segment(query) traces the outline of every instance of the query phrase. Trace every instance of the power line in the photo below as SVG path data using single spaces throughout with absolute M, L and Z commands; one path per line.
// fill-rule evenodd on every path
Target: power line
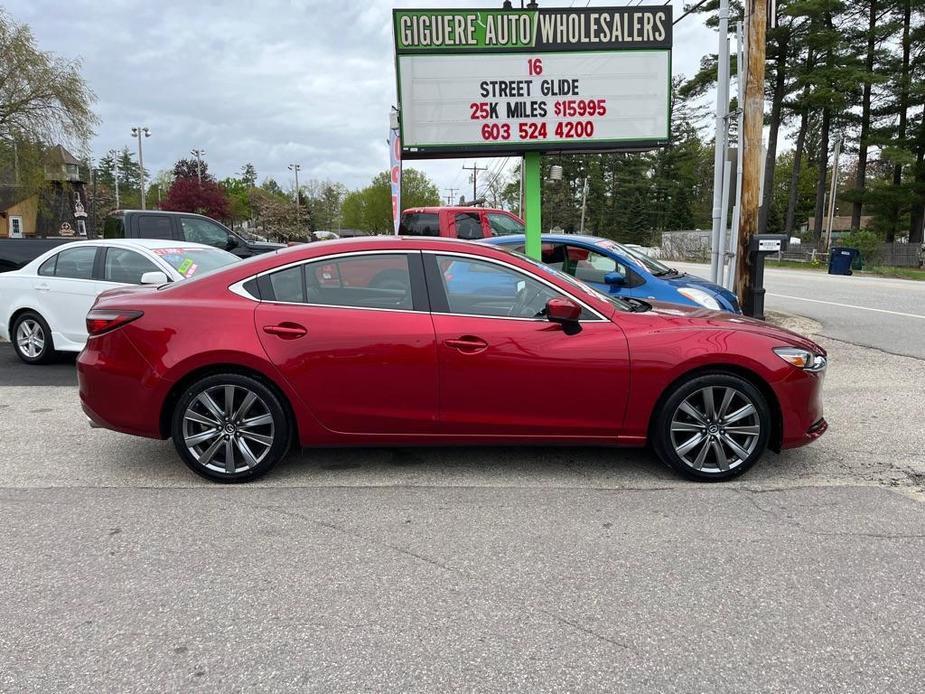
M 470 167 L 462 166 L 463 171 L 464 170 L 472 172 L 471 176 L 473 185 L 473 202 L 477 196 L 477 187 L 478 175 L 479 171 L 487 171 L 487 167 L 480 167 L 476 164 Z
M 690 14 L 697 10 L 707 2 L 707 0 L 701 0 L 697 4 L 691 7 L 673 22 L 673 26 L 677 24 L 683 19 Z

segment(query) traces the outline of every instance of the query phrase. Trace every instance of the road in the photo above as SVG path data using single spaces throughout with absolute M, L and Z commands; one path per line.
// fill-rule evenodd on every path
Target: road
M 303 451 L 292 455 L 266 477 L 242 488 L 212 485 L 189 472 L 166 443 L 88 429 L 77 402 L 73 357 L 48 367 L 25 367 L 0 344 L 0 650 L 0 690 L 162 691 L 497 690 L 563 691 L 914 691 L 921 688 L 921 649 L 925 632 L 925 427 L 909 424 L 925 421 L 925 360 L 857 346 L 868 339 L 848 324 L 842 337 L 817 337 L 832 357 L 825 390 L 830 431 L 813 446 L 769 456 L 740 480 L 720 485 L 699 485 L 680 480 L 645 451 L 584 448 L 376 449 Z M 869 312 L 876 321 L 893 322 L 894 314 Z M 818 313 L 823 332 L 830 332 L 828 314 Z
M 806 316 L 822 324 L 821 335 L 890 353 L 925 359 L 925 282 L 854 275 L 850 276 L 836 276 L 810 270 L 768 269 L 765 274 L 766 308 Z M 670 262 L 673 267 L 704 277 L 709 277 L 709 265 Z

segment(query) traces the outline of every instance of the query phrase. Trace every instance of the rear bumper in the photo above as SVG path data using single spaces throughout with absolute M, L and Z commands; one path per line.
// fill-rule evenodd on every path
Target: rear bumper
M 170 384 L 156 375 L 129 341 L 118 330 L 90 340 L 77 359 L 79 394 L 82 409 L 95 428 L 105 428 L 128 434 L 160 439 L 160 410 Z

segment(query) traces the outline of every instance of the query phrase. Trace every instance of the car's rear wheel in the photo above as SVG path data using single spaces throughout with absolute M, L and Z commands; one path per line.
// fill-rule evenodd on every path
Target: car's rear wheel
M 742 474 L 757 462 L 767 446 L 771 427 L 770 410 L 762 393 L 750 382 L 733 374 L 713 373 L 698 376 L 681 383 L 669 395 L 658 413 L 654 428 L 654 448 L 661 460 L 683 475 L 696 480 L 709 481 L 727 480 Z
M 29 364 L 42 364 L 50 362 L 56 354 L 50 329 L 46 321 L 37 313 L 29 311 L 21 314 L 15 320 L 12 331 L 12 343 L 17 356 L 23 361 Z
M 172 435 L 175 446 L 184 462 L 196 473 L 213 480 L 224 482 L 241 482 L 253 479 L 265 473 L 286 455 L 290 439 L 290 424 L 280 398 L 273 390 L 254 378 L 238 374 L 216 374 L 202 379 L 190 385 L 180 398 L 173 414 Z

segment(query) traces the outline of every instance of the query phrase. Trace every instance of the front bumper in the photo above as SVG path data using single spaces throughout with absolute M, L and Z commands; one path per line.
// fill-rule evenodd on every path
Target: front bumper
M 824 434 L 829 425 L 825 419 L 822 394 L 825 372 L 808 372 L 794 368 L 789 376 L 774 386 L 781 410 L 781 448 L 786 449 L 799 447 L 811 443 Z

